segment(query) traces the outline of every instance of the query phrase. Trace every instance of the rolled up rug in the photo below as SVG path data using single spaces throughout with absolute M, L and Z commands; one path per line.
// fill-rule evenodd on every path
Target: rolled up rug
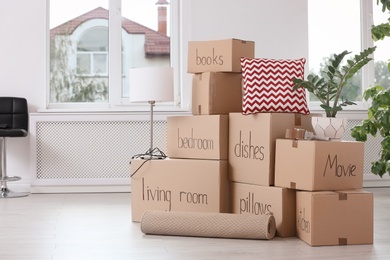
M 186 212 L 177 212 L 155 211 L 150 211 L 145 211 L 140 221 L 141 231 L 146 234 L 164 235 L 185 236 L 205 237 L 224 238 L 259 239 L 270 240 L 275 236 L 276 230 L 276 225 L 274 215 L 247 215 L 223 213 Z

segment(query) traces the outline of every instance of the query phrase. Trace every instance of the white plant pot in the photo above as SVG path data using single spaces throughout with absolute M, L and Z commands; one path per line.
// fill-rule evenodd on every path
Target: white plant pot
M 347 128 L 347 119 L 345 118 L 320 117 L 312 117 L 312 125 L 316 136 L 322 138 L 328 138 L 333 141 L 340 141 L 343 136 Z

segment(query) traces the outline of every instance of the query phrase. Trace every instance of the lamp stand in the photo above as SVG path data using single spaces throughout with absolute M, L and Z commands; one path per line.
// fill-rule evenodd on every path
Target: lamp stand
M 146 153 L 138 154 L 133 156 L 132 159 L 136 158 L 147 159 L 145 160 L 160 159 L 165 159 L 167 156 L 158 148 L 154 148 L 153 145 L 153 133 L 154 127 L 153 112 L 153 108 L 155 104 L 155 101 L 148 101 L 148 102 L 150 105 L 150 146 Z
M 150 147 L 148 153 L 152 158 L 153 150 L 153 130 L 154 126 L 153 117 L 153 108 L 155 104 L 155 101 L 148 101 L 148 102 L 150 105 Z

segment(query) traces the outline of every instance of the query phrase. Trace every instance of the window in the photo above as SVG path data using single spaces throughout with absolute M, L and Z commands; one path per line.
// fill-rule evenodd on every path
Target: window
M 354 0 L 329 0 L 325 1 L 309 0 L 308 5 L 309 46 L 309 58 L 308 60 L 309 70 L 306 74 L 314 73 L 318 74 L 322 71 L 327 60 L 334 54 L 338 54 L 346 50 L 353 52 L 349 55 L 354 55 L 358 53 L 363 49 L 362 43 L 362 37 L 366 37 L 361 32 L 361 6 L 360 1 Z M 363 85 L 362 76 L 362 70 L 351 81 L 352 86 L 344 89 L 349 92 L 342 93 L 343 98 L 354 101 L 360 101 L 362 98 Z M 315 98 L 311 96 L 310 99 L 312 108 L 316 109 L 318 104 L 316 103 Z
M 390 40 L 388 37 L 383 40 L 376 41 L 374 43 L 377 47 L 375 54 L 375 84 L 382 86 L 386 88 L 390 87 L 390 75 L 387 63 L 390 58 L 390 49 L 389 51 L 390 44 Z M 373 0 L 373 17 L 374 25 L 378 25 L 384 23 L 389 23 L 388 19 L 390 18 L 389 12 L 387 10 L 384 14 L 381 9 L 382 5 L 377 5 L 375 0 Z
M 81 75 L 108 75 L 108 28 L 106 27 L 101 28 L 97 27 L 89 31 L 82 35 L 77 44 L 77 73 Z
M 363 91 L 367 88 L 375 84 L 390 87 L 390 76 L 387 66 L 387 61 L 390 57 L 390 39 L 386 38 L 385 40 L 373 42 L 370 30 L 373 24 L 385 23 L 389 17 L 388 13 L 382 13 L 381 9 L 382 5 L 377 5 L 377 0 L 345 0 L 341 1 L 335 0 L 320 1 L 316 0 L 308 0 L 308 7 L 309 29 L 309 73 L 313 72 L 318 73 L 325 62 L 332 53 L 339 53 L 345 50 L 351 51 L 353 56 L 368 47 L 377 46 L 374 56 L 374 61 L 365 66 L 352 80 L 353 91 L 343 93 L 344 98 L 357 102 L 357 106 L 349 106 L 345 109 L 353 110 L 366 109 L 362 100 Z M 315 100 L 310 96 L 311 108 L 318 108 Z M 342 17 L 342 19 L 333 19 L 329 17 L 329 13 L 334 17 Z
M 110 108 L 122 108 L 129 105 L 128 70 L 133 67 L 154 66 L 172 66 L 171 37 L 171 28 L 170 24 L 171 10 L 176 1 L 156 0 L 87 0 L 83 1 L 73 0 L 48 0 L 50 7 L 50 74 L 48 93 L 48 108 L 83 108 L 87 107 Z M 174 37 L 178 37 L 177 32 Z

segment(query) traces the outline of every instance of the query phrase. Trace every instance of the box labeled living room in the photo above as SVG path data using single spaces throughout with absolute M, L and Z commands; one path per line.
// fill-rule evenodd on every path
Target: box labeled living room
M 163 160 L 151 160 L 133 159 L 131 162 L 132 182 L 132 221 L 136 222 L 140 221 L 143 213 L 147 210 L 177 211 L 196 212 L 209 212 L 226 213 L 230 211 L 229 187 L 228 174 L 228 166 L 226 160 L 214 160 L 174 159 L 168 158 Z

